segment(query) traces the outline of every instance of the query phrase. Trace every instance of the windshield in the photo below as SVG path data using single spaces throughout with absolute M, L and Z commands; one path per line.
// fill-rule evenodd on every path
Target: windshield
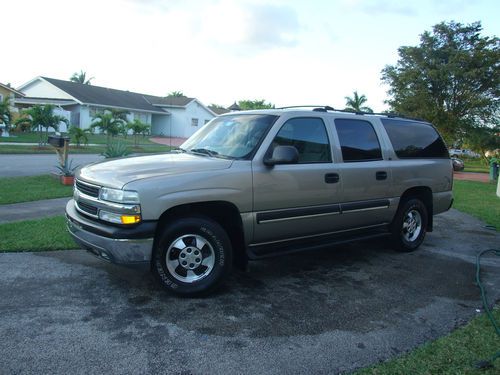
M 250 157 L 278 116 L 273 115 L 253 114 L 234 114 L 236 115 L 223 116 L 216 118 L 202 128 L 181 145 L 181 149 L 185 151 L 209 155 L 210 156 L 236 158 L 246 158 Z

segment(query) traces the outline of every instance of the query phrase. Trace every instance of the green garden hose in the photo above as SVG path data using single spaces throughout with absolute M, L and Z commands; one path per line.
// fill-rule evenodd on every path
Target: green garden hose
M 500 249 L 488 249 L 484 250 L 477 254 L 476 259 L 476 282 L 479 288 L 481 293 L 481 297 L 484 309 L 495 330 L 496 334 L 500 337 L 500 329 L 499 325 L 496 321 L 490 308 L 486 295 L 486 291 L 481 281 L 480 274 L 480 258 L 485 254 L 489 253 L 493 253 L 497 256 L 500 256 Z M 500 351 L 499 351 L 489 359 L 480 361 L 475 364 L 476 368 L 484 369 L 493 367 L 493 362 L 498 358 L 500 358 Z

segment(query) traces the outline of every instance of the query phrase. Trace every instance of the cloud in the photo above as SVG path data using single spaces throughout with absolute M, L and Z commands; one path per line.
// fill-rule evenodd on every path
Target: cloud
M 388 14 L 394 14 L 404 16 L 413 16 L 417 14 L 417 10 L 407 2 L 403 2 L 398 0 L 344 0 L 344 4 L 351 8 L 359 10 L 363 12 L 371 15 Z
M 258 50 L 265 50 L 284 47 L 292 47 L 297 45 L 301 27 L 298 16 L 295 10 L 289 6 L 272 4 L 250 3 L 237 4 L 229 1 L 221 1 L 206 9 L 205 14 L 200 32 L 205 40 L 210 44 L 224 48 L 229 48 L 235 51 L 252 53 Z

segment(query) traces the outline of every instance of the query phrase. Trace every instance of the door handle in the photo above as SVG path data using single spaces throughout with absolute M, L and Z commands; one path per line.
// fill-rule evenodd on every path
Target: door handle
M 379 171 L 377 172 L 376 173 L 376 180 L 383 180 L 387 179 L 387 172 L 383 171 Z
M 338 182 L 340 178 L 338 174 L 336 173 L 327 173 L 329 174 L 325 174 L 324 180 L 325 178 L 325 183 L 336 183 Z

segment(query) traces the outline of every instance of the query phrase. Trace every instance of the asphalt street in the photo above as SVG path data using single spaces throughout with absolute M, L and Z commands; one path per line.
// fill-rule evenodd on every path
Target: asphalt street
M 352 371 L 393 357 L 443 335 L 464 324 L 482 310 L 478 289 L 474 281 L 476 253 L 500 244 L 499 232 L 484 229 L 481 222 L 455 210 L 436 217 L 435 228 L 418 251 L 406 254 L 393 252 L 383 240 L 339 246 L 324 250 L 281 257 L 251 263 L 249 272 L 235 272 L 225 287 L 213 296 L 198 299 L 178 298 L 162 290 L 147 270 L 128 269 L 102 262 L 83 251 L 0 254 L 0 372 L 7 374 L 94 374 L 98 373 L 121 374 L 332 374 Z M 495 257 L 485 258 L 482 274 L 491 302 L 500 300 L 500 260 Z
M 58 171 L 56 167 L 59 163 L 56 153 L 52 154 L 0 154 L 0 177 L 14 177 L 36 175 L 47 174 Z M 71 166 L 82 166 L 103 159 L 102 156 L 95 154 L 73 154 L 68 158 L 73 161 Z

